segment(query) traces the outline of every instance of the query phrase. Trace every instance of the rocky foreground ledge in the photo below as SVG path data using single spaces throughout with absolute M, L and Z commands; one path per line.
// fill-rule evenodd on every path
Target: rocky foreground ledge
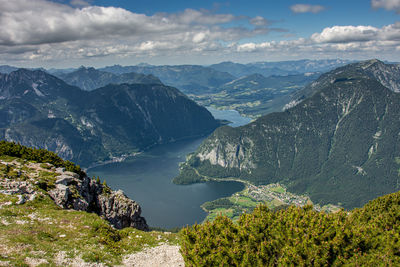
M 128 198 L 121 190 L 115 191 L 111 190 L 105 183 L 101 184 L 99 180 L 91 179 L 85 175 L 81 176 L 73 172 L 67 171 L 63 168 L 57 168 L 48 163 L 35 163 L 16 160 L 9 162 L 0 160 L 0 163 L 8 169 L 9 177 L 0 180 L 0 193 L 12 195 L 18 195 L 19 199 L 18 203 L 22 204 L 27 201 L 31 201 L 41 194 L 48 194 L 59 207 L 81 211 L 94 212 L 110 222 L 111 225 L 118 229 L 129 227 L 133 227 L 137 229 L 147 231 L 149 228 L 145 220 L 141 215 L 141 209 L 138 203 Z

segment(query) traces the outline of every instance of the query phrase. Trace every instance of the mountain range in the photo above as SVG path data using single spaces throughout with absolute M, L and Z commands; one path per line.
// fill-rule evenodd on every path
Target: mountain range
M 227 72 L 237 77 L 247 76 L 253 74 L 260 74 L 266 77 L 275 75 L 276 76 L 282 76 L 298 74 L 312 72 L 324 72 L 329 71 L 338 67 L 351 63 L 350 60 L 333 59 L 321 60 L 311 60 L 306 59 L 302 60 L 290 61 L 266 62 L 259 62 L 244 64 L 229 62 L 223 62 L 216 64 L 208 66 L 219 71 Z
M 89 68 L 82 67 L 72 72 L 66 73 L 60 72 L 52 74 L 61 79 L 67 83 L 71 85 L 76 86 L 86 91 L 91 91 L 98 88 L 103 87 L 109 84 L 120 84 L 124 83 L 135 84 L 162 84 L 160 80 L 154 76 L 150 74 L 150 75 L 141 74 L 133 72 L 134 73 L 124 73 L 119 75 L 107 72 L 97 70 L 91 67 Z
M 0 73 L 4 73 L 7 74 L 17 70 L 19 69 L 16 67 L 11 66 L 7 65 L 1 65 L 0 68 Z
M 211 68 L 190 65 L 176 66 L 154 66 L 141 64 L 140 66 L 132 66 L 124 67 L 118 66 L 108 67 L 103 70 L 82 67 L 77 70 L 70 72 L 63 70 L 56 71 L 52 70 L 54 75 L 71 85 L 77 86 L 87 91 L 90 91 L 109 84 L 134 83 L 162 83 L 153 74 L 157 74 L 172 85 L 177 87 L 198 103 L 204 106 L 213 106 L 220 109 L 235 109 L 246 116 L 257 117 L 275 111 L 280 111 L 291 100 L 290 96 L 293 92 L 305 87 L 303 86 L 319 77 L 320 72 L 278 76 L 276 75 L 267 77 L 256 73 L 236 78 L 225 73 L 216 71 Z M 151 74 L 145 74 L 133 72 L 123 72 L 132 70 Z
M 224 109 L 234 109 L 243 115 L 255 118 L 272 112 L 281 111 L 283 107 L 291 101 L 292 94 L 303 88 L 307 84 L 319 77 L 320 73 L 311 73 L 280 76 L 272 76 L 266 77 L 260 74 L 253 74 L 239 78 L 224 84 L 210 92 L 202 94 L 188 94 L 188 96 L 204 106 L 213 106 Z
M 157 144 L 172 142 L 176 140 L 203 135 L 215 129 L 219 124 L 206 109 L 198 105 L 176 89 L 162 84 L 156 79 L 157 83 L 151 84 L 112 84 L 88 92 L 74 86 L 69 85 L 56 77 L 39 70 L 33 71 L 24 69 L 20 69 L 9 74 L 0 74 L 0 139 L 19 142 L 27 146 L 44 148 L 54 151 L 64 158 L 78 163 L 87 166 L 94 162 L 109 160 L 123 155 L 141 151 Z
M 208 66 L 190 65 L 167 65 L 157 66 L 146 64 L 131 66 L 114 65 L 98 69 L 82 67 L 78 69 L 49 69 L 47 72 L 63 80 L 67 83 L 88 91 L 96 89 L 110 84 L 133 83 L 161 83 L 177 88 L 203 106 L 211 106 L 221 109 L 236 109 L 243 115 L 254 118 L 276 111 L 280 111 L 288 104 L 293 101 L 291 95 L 308 83 L 316 79 L 320 73 L 351 62 L 347 60 L 334 59 L 336 60 L 306 60 L 271 62 L 259 62 L 244 64 L 229 62 L 224 62 Z M 0 67 L 0 73 L 9 73 L 19 68 L 5 65 Z
M 225 72 L 221 72 L 208 67 L 204 67 L 192 65 L 170 66 L 161 66 L 141 65 L 139 66 L 126 66 L 128 67 L 117 66 L 107 67 L 100 70 L 92 68 L 86 68 L 82 67 L 75 71 L 67 73 L 63 72 L 54 72 L 55 75 L 69 84 L 77 86 L 85 90 L 92 90 L 111 83 L 118 84 L 125 82 L 130 83 L 165 83 L 178 88 L 198 103 L 204 106 L 212 106 L 222 109 L 235 109 L 246 116 L 257 117 L 275 111 L 280 111 L 291 100 L 290 96 L 293 92 L 302 88 L 308 83 L 319 77 L 320 72 L 277 76 L 277 75 L 266 77 L 261 74 L 255 73 L 237 78 Z M 160 77 L 161 81 L 154 76 Z
M 177 234 L 164 231 L 143 232 L 132 228 L 118 229 L 128 226 L 149 230 L 139 205 L 125 196 L 122 191 L 113 191 L 104 180 L 88 178 L 80 167 L 42 149 L 31 149 L 15 143 L 0 141 L 0 208 L 2 229 L 0 236 L 5 253 L 0 263 L 16 265 L 60 265 L 77 264 L 136 265 L 138 255 L 161 255 L 164 259 L 171 250 L 153 250 L 152 246 L 164 247 L 170 244 L 179 244 L 172 252 L 181 253 L 185 262 L 173 262 L 177 265 L 209 266 L 222 265 L 338 265 L 371 266 L 400 264 L 400 192 L 382 196 L 400 189 L 400 65 L 384 63 L 375 59 L 342 66 L 322 75 L 317 72 L 268 77 L 255 73 L 224 81 L 231 74 L 219 71 L 215 82 L 198 76 L 187 89 L 195 93 L 213 92 L 210 98 L 225 93 L 228 105 L 281 100 L 275 107 L 290 101 L 283 112 L 269 113 L 244 126 L 235 128 L 220 125 L 206 109 L 197 104 L 177 89 L 163 84 L 159 79 L 149 74 L 121 73 L 114 74 L 90 68 L 82 68 L 74 72 L 58 74 L 71 84 L 41 70 L 16 69 L 0 75 L 0 138 L 30 146 L 53 150 L 63 157 L 87 166 L 94 162 L 107 160 L 145 150 L 154 145 L 206 134 L 217 128 L 180 167 L 180 175 L 174 179 L 174 183 L 183 184 L 213 180 L 233 180 L 247 183 L 242 196 L 234 194 L 235 201 L 251 205 L 246 199 L 251 185 L 279 183 L 293 193 L 309 196 L 314 203 L 324 204 L 335 203 L 347 209 L 364 206 L 353 211 L 341 210 L 335 213 L 317 212 L 309 204 L 302 207 L 291 206 L 273 211 L 261 204 L 251 213 L 243 213 L 236 223 L 220 215 L 212 222 L 185 227 Z M 180 71 L 192 76 L 190 67 L 185 70 L 176 68 L 172 79 L 178 79 Z
M 223 179 L 231 178 L 249 181 L 255 184 L 266 184 L 278 182 L 285 184 L 291 192 L 309 195 L 313 202 L 324 204 L 330 203 L 339 204 L 346 208 L 359 207 L 371 199 L 400 189 L 399 169 L 400 159 L 400 96 L 398 92 L 398 65 L 389 65 L 374 59 L 341 67 L 325 74 L 298 93 L 304 97 L 294 106 L 282 112 L 268 114 L 247 125 L 236 128 L 225 126 L 219 128 L 203 142 L 196 152 L 189 156 L 187 162 L 181 166 L 181 174 L 175 179 L 175 183 L 187 183 L 205 180 L 210 178 Z
M 221 72 L 210 68 L 197 65 L 157 66 L 150 65 L 124 66 L 116 65 L 99 69 L 99 70 L 116 74 L 121 74 L 133 72 L 149 75 L 150 74 L 159 78 L 164 84 L 175 87 L 186 93 L 205 93 L 208 89 L 216 88 L 225 83 L 234 80 L 236 77 L 226 72 Z
M 243 115 L 255 118 L 272 112 L 281 111 L 285 105 L 290 102 L 292 93 L 302 88 L 307 84 L 319 77 L 321 73 L 346 64 L 352 61 L 336 59 L 334 60 L 307 60 L 272 62 L 260 62 L 244 64 L 229 62 L 224 62 L 208 66 L 188 65 L 168 66 L 170 65 L 158 66 L 146 64 L 141 64 L 134 66 L 123 66 L 117 65 L 105 67 L 98 70 L 119 75 L 134 72 L 158 77 L 163 83 L 177 88 L 186 94 L 192 99 L 204 106 L 213 106 L 220 109 L 235 109 Z M 62 77 L 58 76 L 68 82 L 70 82 Z

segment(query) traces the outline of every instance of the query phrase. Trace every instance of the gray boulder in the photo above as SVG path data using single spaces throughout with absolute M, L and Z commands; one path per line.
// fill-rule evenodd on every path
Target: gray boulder
M 106 218 L 114 227 L 119 229 L 127 227 L 133 227 L 142 230 L 148 230 L 147 224 L 144 218 L 140 216 L 141 214 L 141 207 L 134 201 L 130 199 L 120 190 L 116 191 L 113 191 L 109 194 L 103 194 L 98 196 L 98 202 L 100 210 L 100 215 Z
M 97 183 L 86 176 L 81 179 L 80 180 L 78 175 L 73 173 L 60 170 L 57 171 L 61 174 L 57 178 L 56 183 L 56 187 L 48 192 L 50 196 L 55 202 L 59 206 L 63 208 L 69 208 L 80 211 L 95 212 L 110 222 L 115 228 L 119 229 L 127 227 L 133 227 L 145 231 L 149 229 L 145 219 L 141 215 L 141 209 L 138 203 L 128 198 L 121 190 L 113 191 L 109 188 Z
M 61 184 L 66 185 L 66 186 L 70 184 L 77 179 L 71 176 L 65 175 L 60 175 L 59 177 L 58 175 L 56 182 L 54 183 L 59 184 Z
M 70 192 L 69 187 L 63 184 L 57 184 L 55 188 L 49 191 L 48 193 L 57 205 L 63 208 L 68 208 L 68 202 L 70 194 Z

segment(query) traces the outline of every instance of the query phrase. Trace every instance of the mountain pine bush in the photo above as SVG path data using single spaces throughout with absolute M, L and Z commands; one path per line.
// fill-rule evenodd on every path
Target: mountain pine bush
M 314 211 L 310 205 L 302 208 L 292 206 L 285 210 L 273 211 L 262 205 L 258 207 L 250 214 L 243 214 L 237 224 L 225 217 L 219 216 L 215 221 L 184 228 L 181 232 L 182 239 L 181 250 L 187 266 L 312 266 L 337 266 L 341 265 L 362 266 L 400 266 L 400 191 L 371 201 L 362 208 L 347 212 L 343 210 L 336 213 L 328 213 Z
M 68 171 L 74 172 L 83 177 L 84 173 L 81 169 L 80 166 L 76 165 L 70 161 L 64 160 L 55 153 L 44 149 L 39 149 L 27 147 L 15 142 L 9 142 L 2 140 L 0 143 L 0 157 L 1 155 L 16 157 L 28 160 L 39 162 L 43 162 L 52 164 L 57 167 L 64 167 Z

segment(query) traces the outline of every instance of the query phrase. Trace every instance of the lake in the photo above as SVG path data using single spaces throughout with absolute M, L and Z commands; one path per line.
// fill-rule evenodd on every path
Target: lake
M 241 126 L 247 124 L 251 122 L 251 118 L 241 116 L 239 112 L 235 110 L 219 110 L 212 107 L 207 107 L 207 108 L 214 117 L 218 119 L 222 119 L 227 120 L 232 122 L 233 123 L 229 124 L 230 126 L 235 127 Z
M 244 187 L 242 183 L 234 182 L 211 182 L 188 185 L 175 185 L 171 181 L 174 177 L 178 175 L 178 163 L 184 161 L 187 154 L 194 152 L 204 139 L 204 137 L 195 139 L 176 142 L 175 143 L 158 146 L 134 157 L 129 158 L 122 162 L 107 164 L 87 170 L 89 176 L 100 176 L 102 181 L 105 179 L 108 185 L 115 190 L 122 189 L 126 195 L 139 203 L 142 208 L 142 214 L 146 219 L 148 224 L 152 227 L 173 228 L 202 222 L 206 214 L 200 207 L 204 202 L 214 200 L 218 198 L 229 196 L 236 192 L 241 191 Z M 229 120 L 233 122 L 232 126 L 240 126 L 250 121 L 250 119 L 241 117 L 239 113 L 230 111 L 219 111 L 214 115 L 214 111 L 210 111 L 216 118 Z

